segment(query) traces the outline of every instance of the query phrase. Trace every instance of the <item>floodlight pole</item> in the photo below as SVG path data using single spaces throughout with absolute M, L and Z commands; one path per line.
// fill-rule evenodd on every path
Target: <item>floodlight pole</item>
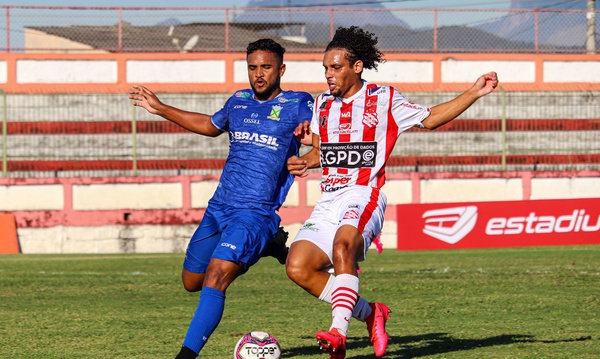
M 586 47 L 588 54 L 593 54 L 596 52 L 595 35 L 595 0 L 587 0 L 587 15 L 586 13 L 587 21 Z

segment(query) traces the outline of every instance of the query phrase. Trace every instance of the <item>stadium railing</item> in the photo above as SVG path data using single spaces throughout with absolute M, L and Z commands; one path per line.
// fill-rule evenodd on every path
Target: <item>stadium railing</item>
M 79 177 L 198 174 L 219 174 L 228 152 L 228 139 L 226 134 L 214 139 L 196 135 L 131 105 L 123 94 L 102 94 L 90 95 L 78 94 L 43 96 L 37 95 L 2 95 L 3 110 L 1 142 L 3 177 Z M 595 110 L 600 100 L 600 93 L 562 93 L 558 94 L 498 92 L 490 95 L 489 102 L 466 112 L 458 119 L 434 131 L 412 129 L 401 135 L 389 160 L 388 172 L 456 172 L 525 170 L 529 171 L 600 170 L 600 121 Z M 164 100 L 168 103 L 174 101 L 184 108 L 197 104 L 199 95 L 186 97 L 181 95 L 165 94 Z M 439 103 L 452 94 L 407 94 L 418 103 Z M 226 100 L 226 94 L 203 95 L 217 107 Z M 498 110 L 492 103 L 505 103 L 503 117 Z M 122 118 L 123 113 L 131 113 L 130 118 Z M 104 110 L 108 106 L 113 108 L 109 111 Z M 97 109 L 89 110 L 96 104 Z

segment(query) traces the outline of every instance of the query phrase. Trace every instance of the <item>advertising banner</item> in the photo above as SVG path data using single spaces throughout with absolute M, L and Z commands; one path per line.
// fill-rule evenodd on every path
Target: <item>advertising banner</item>
M 531 246 L 566 245 L 600 244 L 600 198 L 583 199 L 537 200 L 516 201 L 421 204 L 409 204 L 397 205 L 398 250 L 421 250 L 463 248 L 489 248 Z

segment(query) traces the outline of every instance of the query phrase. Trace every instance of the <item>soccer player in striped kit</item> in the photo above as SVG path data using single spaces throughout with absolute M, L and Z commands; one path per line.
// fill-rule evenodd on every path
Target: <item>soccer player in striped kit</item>
M 391 311 L 384 303 L 371 303 L 359 296 L 358 262 L 365 259 L 367 250 L 382 228 L 387 199 L 381 189 L 385 182 L 385 164 L 400 134 L 413 126 L 432 130 L 456 118 L 479 98 L 492 92 L 498 85 L 497 73 L 490 72 L 479 77 L 471 88 L 451 101 L 430 108 L 408 101 L 396 88 L 368 83 L 362 79 L 363 69 L 377 69 L 377 65 L 384 61 L 383 54 L 376 48 L 377 39 L 375 35 L 355 26 L 347 28 L 338 28 L 324 54 L 323 64 L 329 91 L 316 98 L 312 120 L 297 126 L 296 135 L 301 136 L 312 133 L 314 147 L 302 157 L 293 156 L 288 161 L 288 170 L 296 176 L 306 176 L 309 168 L 322 167 L 321 190 L 323 194 L 311 215 L 292 242 L 286 264 L 287 275 L 296 283 L 313 295 L 332 305 L 332 323 L 329 329 L 317 333 L 316 338 L 322 349 L 328 350 L 331 359 L 344 359 L 346 354 L 346 339 L 350 317 L 365 321 L 376 357 L 382 357 L 386 352 L 388 336 L 384 327 Z M 327 273 L 333 266 L 335 275 Z

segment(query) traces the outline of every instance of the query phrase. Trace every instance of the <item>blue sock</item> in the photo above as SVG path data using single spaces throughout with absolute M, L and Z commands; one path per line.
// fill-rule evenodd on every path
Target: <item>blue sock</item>
M 216 328 L 221 320 L 224 309 L 225 301 L 225 293 L 210 287 L 205 287 L 201 290 L 199 303 L 184 340 L 183 345 L 197 353 L 199 353 L 212 333 Z

